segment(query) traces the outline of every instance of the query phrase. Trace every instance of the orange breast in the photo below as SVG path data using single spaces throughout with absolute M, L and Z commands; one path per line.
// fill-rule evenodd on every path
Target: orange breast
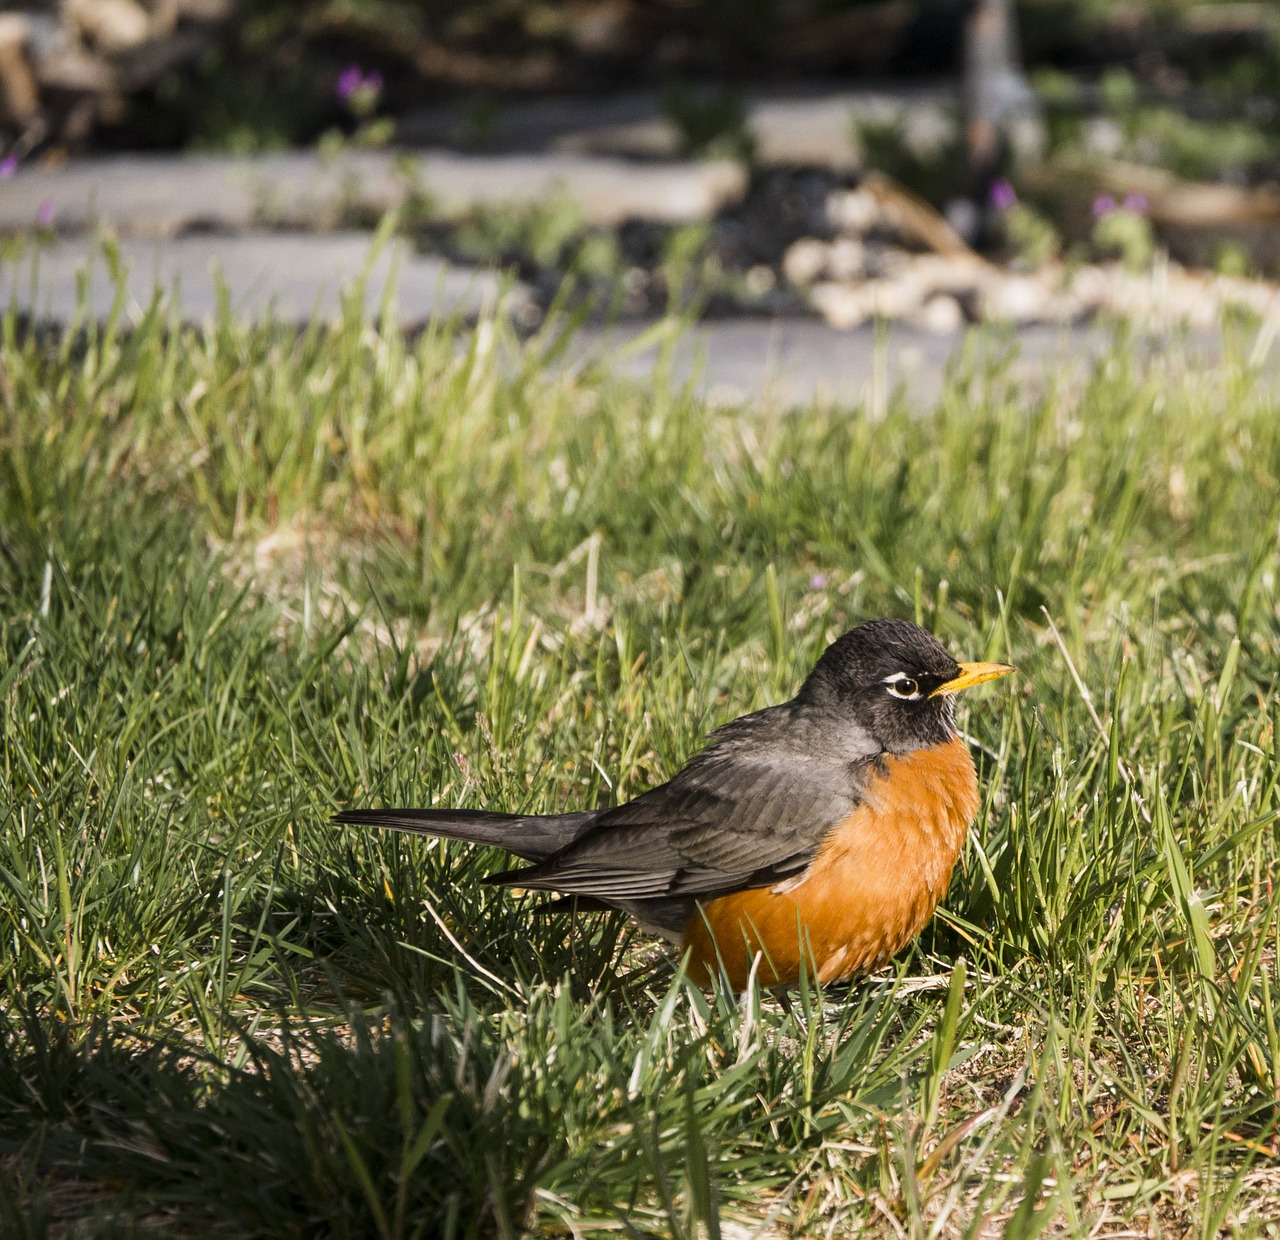
M 808 869 L 800 876 L 776 887 L 751 889 L 706 902 L 685 927 L 684 939 L 695 978 L 713 978 L 723 969 L 735 990 L 745 989 L 754 958 L 763 951 L 757 977 L 764 986 L 791 985 L 798 980 L 802 958 L 822 982 L 840 981 L 878 966 L 911 941 L 927 923 L 943 895 L 979 802 L 975 770 L 964 743 L 958 738 L 936 747 L 885 760 L 885 773 L 872 778 L 856 811 L 830 831 Z

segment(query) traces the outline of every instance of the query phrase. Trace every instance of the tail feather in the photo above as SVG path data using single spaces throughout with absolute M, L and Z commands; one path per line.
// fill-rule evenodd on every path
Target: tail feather
M 348 809 L 335 814 L 333 821 L 339 824 L 375 827 L 501 847 L 526 860 L 536 862 L 544 860 L 570 843 L 590 828 L 599 814 L 590 811 L 544 816 L 503 814 L 477 810 L 396 808 L 377 810 Z

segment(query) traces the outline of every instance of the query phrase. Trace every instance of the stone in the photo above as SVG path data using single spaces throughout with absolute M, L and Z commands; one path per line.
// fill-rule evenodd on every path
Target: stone
M 814 285 L 810 292 L 810 301 L 827 322 L 835 327 L 847 329 L 857 326 L 873 318 L 901 318 L 917 310 L 922 302 L 919 286 L 914 282 L 888 278 L 868 280 L 854 285 L 827 280 Z
M 1046 322 L 1054 318 L 1055 303 L 1045 282 L 1035 276 L 1025 275 L 998 275 L 991 278 L 985 285 L 982 295 L 982 314 L 985 319 L 1011 322 L 1015 324 Z
M 876 197 L 865 189 L 837 190 L 828 195 L 825 206 L 827 220 L 833 230 L 838 233 L 860 238 L 875 227 L 879 218 L 879 209 Z
M 929 298 L 912 318 L 913 323 L 934 334 L 945 335 L 960 331 L 965 326 L 965 317 L 959 302 L 955 297 L 945 294 L 938 294 Z
M 785 166 L 806 165 L 830 168 L 842 172 L 856 171 L 861 163 L 855 132 L 854 118 L 859 96 L 851 92 L 806 97 L 758 96 L 748 102 L 747 128 L 754 140 L 757 161 L 766 166 Z
M 776 286 L 776 277 L 772 268 L 765 264 L 755 264 L 745 272 L 744 281 L 749 294 L 756 298 L 761 298 L 773 290 Z
M 826 271 L 833 279 L 846 281 L 854 279 L 862 275 L 865 269 L 865 252 L 861 241 L 852 237 L 842 237 L 832 243 L 826 257 Z
M 1063 295 L 1074 300 L 1081 313 L 1116 315 L 1159 325 L 1188 326 L 1201 331 L 1216 327 L 1224 310 L 1241 308 L 1275 325 L 1280 323 L 1280 285 L 1273 281 L 1251 280 L 1190 271 L 1166 260 L 1158 260 L 1149 271 L 1129 271 L 1119 264 L 1087 264 L 1074 271 Z
M 1082 128 L 1082 138 L 1085 149 L 1094 154 L 1110 160 L 1119 156 L 1126 142 L 1124 131 L 1116 121 L 1109 117 L 1098 116 L 1085 119 Z
M 783 275 L 794 286 L 807 286 L 820 277 L 826 268 L 829 249 L 828 244 L 816 238 L 804 237 L 792 243 L 785 251 L 782 262 Z
M 841 329 L 850 329 L 864 323 L 870 315 L 869 302 L 859 287 L 835 282 L 823 282 L 814 285 L 810 291 L 810 303 L 830 326 Z

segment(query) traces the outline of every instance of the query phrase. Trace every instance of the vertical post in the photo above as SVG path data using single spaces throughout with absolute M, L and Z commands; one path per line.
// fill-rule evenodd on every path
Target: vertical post
M 1011 0 L 973 0 L 965 25 L 964 40 L 964 98 L 970 191 L 976 202 L 984 203 L 993 179 L 1001 169 L 1012 123 L 1033 106 L 1034 99 L 1021 71 L 1015 23 Z

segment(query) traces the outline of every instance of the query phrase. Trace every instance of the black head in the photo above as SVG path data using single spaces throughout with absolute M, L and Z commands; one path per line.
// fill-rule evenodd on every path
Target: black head
M 797 700 L 846 713 L 888 753 L 901 753 L 942 743 L 954 737 L 954 693 L 1014 670 L 1005 664 L 959 664 L 934 636 L 908 620 L 877 619 L 862 624 L 831 643 L 803 685 Z

